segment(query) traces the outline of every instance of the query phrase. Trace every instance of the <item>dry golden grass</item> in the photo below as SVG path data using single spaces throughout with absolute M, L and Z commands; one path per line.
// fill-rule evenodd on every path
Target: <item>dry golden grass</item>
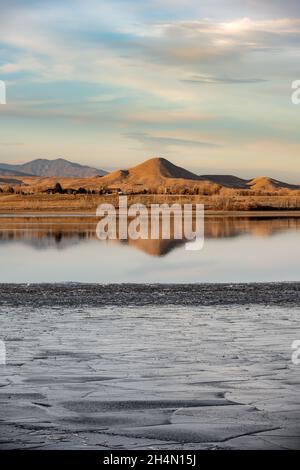
M 243 196 L 230 193 L 232 195 L 216 195 L 208 196 L 192 195 L 144 194 L 128 196 L 128 205 L 135 203 L 141 203 L 146 205 L 167 203 L 169 204 L 178 203 L 182 205 L 187 203 L 200 204 L 204 204 L 206 210 L 215 211 L 269 211 L 273 210 L 292 211 L 296 211 L 300 210 L 300 195 L 279 195 L 273 194 L 272 196 L 252 195 Z M 0 194 L 0 213 L 21 212 L 95 212 L 98 205 L 105 202 L 118 207 L 119 196 L 116 194 L 109 195 L 79 194 L 75 195 L 61 194 L 34 194 L 25 196 L 20 194 Z

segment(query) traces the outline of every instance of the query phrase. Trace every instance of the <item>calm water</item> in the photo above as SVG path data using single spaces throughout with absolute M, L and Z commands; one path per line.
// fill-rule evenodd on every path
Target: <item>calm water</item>
M 185 244 L 174 240 L 164 241 L 139 240 L 105 242 L 98 240 L 95 232 L 97 221 L 90 217 L 12 217 L 0 216 L 0 257 L 1 261 L 0 282 L 79 282 L 122 283 L 128 282 L 151 283 L 157 282 L 166 283 L 201 282 L 300 281 L 300 217 L 235 218 L 231 217 L 211 217 L 205 220 L 205 242 L 203 251 L 185 251 Z

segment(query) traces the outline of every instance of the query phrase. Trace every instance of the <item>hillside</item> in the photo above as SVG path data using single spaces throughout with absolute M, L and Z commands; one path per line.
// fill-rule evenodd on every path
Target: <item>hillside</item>
M 233 175 L 197 175 L 181 167 L 175 165 L 163 158 L 152 158 L 142 163 L 129 169 L 118 170 L 108 174 L 101 179 L 101 185 L 104 187 L 117 187 L 123 190 L 127 190 L 131 189 L 136 190 L 139 188 L 152 191 L 162 187 L 167 191 L 183 188 L 201 190 L 205 187 L 208 192 L 213 193 L 218 188 L 228 188 L 238 190 L 247 190 L 271 192 L 275 192 L 281 190 L 295 190 L 300 189 L 300 186 L 286 183 L 267 177 L 260 177 L 249 180 L 243 179 Z
M 23 172 L 16 170 L 18 169 L 13 169 L 14 165 L 4 164 L 0 164 L 0 175 L 3 176 L 19 176 L 23 177 L 27 176 L 31 176 L 33 175 Z
M 146 190 L 156 191 L 159 187 L 163 187 L 166 189 L 173 189 L 185 187 L 203 187 L 205 184 L 212 187 L 212 188 L 216 186 L 215 184 L 205 180 L 204 178 L 193 173 L 181 167 L 175 165 L 163 158 L 152 158 L 136 166 L 127 169 L 115 171 L 101 178 L 101 185 L 104 187 L 118 187 L 124 190 L 136 190 L 139 188 Z
M 220 185 L 224 187 L 238 189 L 249 189 L 247 185 L 248 184 L 248 180 L 237 177 L 233 175 L 202 175 L 202 179 L 203 178 L 209 181 Z

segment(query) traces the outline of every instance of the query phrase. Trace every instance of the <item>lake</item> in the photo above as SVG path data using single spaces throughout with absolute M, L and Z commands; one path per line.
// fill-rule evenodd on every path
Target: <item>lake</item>
M 299 281 L 299 256 L 300 217 L 244 217 L 212 216 L 205 219 L 205 242 L 202 251 L 186 251 L 184 242 L 173 240 L 156 240 L 100 241 L 96 235 L 97 220 L 90 216 L 25 216 L 0 216 L 1 293 L 0 298 L 0 420 L 0 449 L 185 449 L 300 449 L 299 378 L 299 316 L 300 282 L 275 284 L 267 281 Z M 249 281 L 263 281 L 267 283 L 253 284 Z
M 300 281 L 300 217 L 290 216 L 269 216 L 254 217 L 210 216 L 205 219 L 205 237 L 204 248 L 200 251 L 186 251 L 184 242 L 176 240 L 152 240 L 100 241 L 96 235 L 97 220 L 92 216 L 64 215 L 32 215 L 26 216 L 0 215 L 0 254 L 2 265 L 0 273 L 0 283 L 77 282 L 98 283 L 196 283 Z

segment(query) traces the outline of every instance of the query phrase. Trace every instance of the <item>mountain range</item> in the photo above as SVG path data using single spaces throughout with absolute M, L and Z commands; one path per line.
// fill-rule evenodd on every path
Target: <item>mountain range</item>
M 296 190 L 300 189 L 299 185 L 285 183 L 268 177 L 257 177 L 253 179 L 243 179 L 233 175 L 198 175 L 178 166 L 163 158 L 152 158 L 140 164 L 130 168 L 118 170 L 108 173 L 103 170 L 75 163 L 60 158 L 55 160 L 39 159 L 23 164 L 13 165 L 0 163 L 0 173 L 1 179 L 0 183 L 4 184 L 7 178 L 18 178 L 20 185 L 24 181 L 29 184 L 28 178 L 33 177 L 44 178 L 38 184 L 45 186 L 50 183 L 45 178 L 50 178 L 63 179 L 64 188 L 81 186 L 91 189 L 96 189 L 100 186 L 104 188 L 117 188 L 136 192 L 145 190 L 150 191 L 163 187 L 166 191 L 170 190 L 175 191 L 184 188 L 208 188 L 213 189 L 219 187 L 260 191 Z
M 97 175 L 102 176 L 107 173 L 103 170 L 80 164 L 71 162 L 62 158 L 59 158 L 54 160 L 42 159 L 38 159 L 22 164 L 12 164 L 0 163 L 0 174 L 10 176 L 28 176 L 51 177 L 63 177 L 78 178 L 95 176 Z

